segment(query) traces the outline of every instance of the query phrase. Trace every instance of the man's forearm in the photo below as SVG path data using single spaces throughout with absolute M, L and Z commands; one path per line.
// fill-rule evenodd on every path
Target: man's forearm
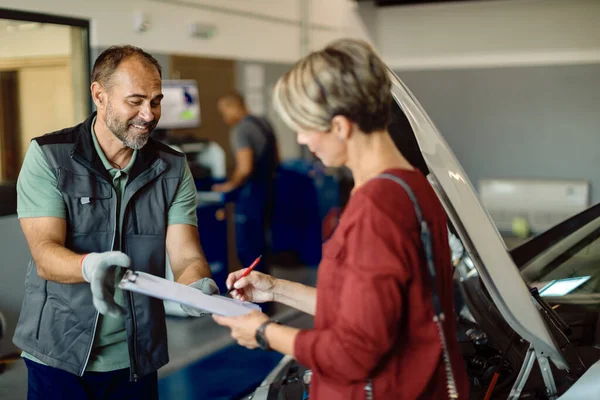
M 187 261 L 187 267 L 182 268 L 180 273 L 176 273 L 174 268 L 174 277 L 176 282 L 183 284 L 188 285 L 197 281 L 205 277 L 210 277 L 212 276 L 210 268 L 205 258 L 198 258 Z
M 246 181 L 250 174 L 250 172 L 243 171 L 241 170 L 236 168 L 233 173 L 229 181 L 232 185 L 236 188 L 240 186 Z
M 316 305 L 317 293 L 315 288 L 289 281 L 280 279 L 277 279 L 273 291 L 274 297 L 274 301 L 284 304 L 309 314 L 315 315 L 316 309 Z
M 82 254 L 77 254 L 61 245 L 53 242 L 46 242 L 38 245 L 34 252 L 34 258 L 39 276 L 43 279 L 60 283 L 72 284 L 85 282 L 82 273 L 80 262 L 83 256 Z

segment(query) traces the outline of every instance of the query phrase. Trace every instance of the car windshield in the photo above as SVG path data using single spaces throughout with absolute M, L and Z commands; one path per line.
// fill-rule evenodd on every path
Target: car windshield
M 540 295 L 551 298 L 570 297 L 583 303 L 600 304 L 600 218 L 596 218 L 555 243 L 537 256 L 522 270 L 523 278 L 532 286 L 538 287 Z

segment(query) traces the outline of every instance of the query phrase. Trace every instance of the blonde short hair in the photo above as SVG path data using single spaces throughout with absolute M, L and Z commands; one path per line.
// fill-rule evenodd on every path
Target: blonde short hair
M 362 132 L 368 133 L 378 130 L 386 129 L 390 121 L 392 97 L 390 80 L 387 67 L 367 42 L 350 39 L 344 39 L 333 42 L 322 50 L 311 53 L 296 63 L 277 83 L 273 92 L 274 107 L 287 125 L 294 131 L 305 130 L 330 131 L 333 116 L 343 115 L 358 125 Z

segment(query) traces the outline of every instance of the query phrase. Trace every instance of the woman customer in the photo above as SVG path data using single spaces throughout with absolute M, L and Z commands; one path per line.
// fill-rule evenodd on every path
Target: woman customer
M 468 383 L 455 332 L 452 273 L 445 212 L 425 177 L 406 160 L 393 143 L 387 130 L 392 106 L 391 84 L 386 66 L 367 43 L 354 40 L 340 40 L 300 60 L 279 81 L 274 90 L 274 104 L 283 120 L 296 132 L 298 142 L 307 146 L 327 167 L 347 166 L 353 174 L 355 187 L 334 234 L 324 245 L 316 289 L 256 272 L 240 279 L 243 270 L 231 274 L 226 281 L 235 298 L 256 302 L 278 301 L 315 316 L 315 329 L 303 330 L 279 325 L 260 312 L 238 317 L 214 317 L 217 323 L 229 327 L 238 343 L 249 348 L 271 349 L 294 357 L 313 372 L 309 398 L 318 400 L 399 399 L 446 399 L 451 395 L 468 400 Z M 431 239 L 430 264 L 426 255 L 417 206 L 428 227 Z M 446 345 L 446 352 L 434 316 L 443 313 L 446 317 L 441 325 Z M 435 269 L 436 277 L 433 282 L 427 265 Z

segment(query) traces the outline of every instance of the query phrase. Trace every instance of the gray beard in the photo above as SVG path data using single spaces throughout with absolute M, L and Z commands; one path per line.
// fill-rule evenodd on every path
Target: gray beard
M 149 130 L 148 134 L 140 135 L 136 135 L 130 132 L 128 129 L 131 124 L 130 122 L 124 123 L 114 118 L 113 115 L 112 108 L 109 102 L 107 109 L 106 122 L 105 120 L 106 125 L 113 135 L 119 139 L 126 146 L 134 150 L 138 150 L 144 147 L 149 139 L 151 130 Z M 139 123 L 139 125 L 149 125 L 146 123 Z

